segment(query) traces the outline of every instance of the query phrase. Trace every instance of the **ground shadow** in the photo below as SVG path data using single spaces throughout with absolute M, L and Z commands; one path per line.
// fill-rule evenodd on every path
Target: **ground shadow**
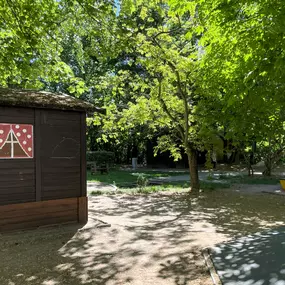
M 0 263 L 0 285 L 33 284 L 53 285 L 60 284 L 105 284 L 110 280 L 115 280 L 115 276 L 118 272 L 122 272 L 129 267 L 116 264 L 111 260 L 119 252 L 111 249 L 107 251 L 90 252 L 88 250 L 92 248 L 92 239 L 96 239 L 96 235 L 99 228 L 103 228 L 107 225 L 98 221 L 94 221 L 92 227 L 80 229 L 75 226 L 65 226 L 31 231 L 14 234 L 5 235 L 1 238 Z M 102 244 L 102 249 L 107 246 Z
M 174 284 L 178 285 L 195 284 L 211 284 L 201 253 L 203 248 L 215 245 L 232 237 L 252 233 L 267 226 L 274 226 L 283 220 L 284 201 L 277 197 L 258 195 L 254 197 L 226 192 L 213 191 L 194 198 L 186 194 L 128 195 L 118 195 L 91 197 L 89 201 L 89 222 L 83 229 L 71 228 L 60 228 L 0 237 L 0 285 L 17 285 L 34 284 L 49 285 L 66 284 L 70 285 L 93 284 Z
M 276 284 L 280 285 L 285 284 L 285 264 L 284 260 L 285 252 L 285 227 L 281 227 L 276 229 L 263 232 L 237 239 L 228 243 L 220 244 L 213 248 L 210 252 L 213 263 L 224 285 L 255 284 Z

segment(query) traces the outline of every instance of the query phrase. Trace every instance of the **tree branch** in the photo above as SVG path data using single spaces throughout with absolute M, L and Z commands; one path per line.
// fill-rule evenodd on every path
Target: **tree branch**
M 159 36 L 163 34 L 170 34 L 170 33 L 183 29 L 180 27 L 178 27 L 171 30 L 165 31 L 163 31 L 159 32 L 152 37 L 154 39 L 155 39 Z
M 177 123 L 177 119 L 173 116 L 167 107 L 167 106 L 164 100 L 162 99 L 161 94 L 162 93 L 161 86 L 161 81 L 159 81 L 159 91 L 158 98 L 164 111 L 172 121 L 173 123 Z M 184 142 L 185 137 L 184 134 L 183 129 L 178 123 L 178 125 L 177 127 L 179 132 L 181 136 L 181 138 Z
M 82 4 L 80 0 L 75 1 L 78 3 L 87 14 L 88 16 L 92 18 L 95 22 L 100 23 L 100 21 L 94 17 L 91 13 L 89 13 L 88 9 L 86 9 L 85 5 Z

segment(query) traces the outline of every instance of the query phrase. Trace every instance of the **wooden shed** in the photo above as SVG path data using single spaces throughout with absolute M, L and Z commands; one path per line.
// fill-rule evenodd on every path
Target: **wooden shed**
M 0 232 L 10 230 L 31 228 L 46 225 L 72 222 L 87 223 L 86 168 L 86 113 L 103 111 L 91 104 L 66 95 L 32 91 L 0 88 L 0 228 Z

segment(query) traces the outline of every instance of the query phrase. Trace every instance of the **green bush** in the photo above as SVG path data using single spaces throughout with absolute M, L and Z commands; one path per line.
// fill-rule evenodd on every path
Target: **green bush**
M 95 162 L 98 164 L 105 164 L 105 163 L 109 164 L 109 165 L 114 163 L 115 159 L 115 155 L 114 152 L 106 151 L 88 151 L 87 154 L 87 162 Z
M 148 183 L 148 180 L 146 176 L 142 173 L 140 173 L 137 178 L 137 186 L 139 190 L 139 192 L 142 192 L 144 190 Z

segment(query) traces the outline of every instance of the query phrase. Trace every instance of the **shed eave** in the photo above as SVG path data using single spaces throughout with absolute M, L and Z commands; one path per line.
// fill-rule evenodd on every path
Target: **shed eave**
M 7 88 L 0 88 L 0 106 L 17 107 L 35 108 L 52 109 L 85 112 L 87 113 L 94 112 L 105 114 L 107 110 L 97 107 L 90 103 L 73 97 L 68 95 L 64 94 L 53 93 L 40 91 L 30 90 L 13 89 Z

